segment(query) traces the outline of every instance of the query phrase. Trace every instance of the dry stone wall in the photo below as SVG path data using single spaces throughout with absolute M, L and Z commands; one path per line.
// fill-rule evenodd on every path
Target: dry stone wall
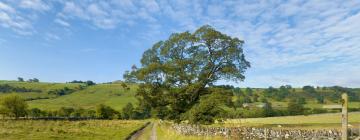
M 253 127 L 223 127 L 225 128 L 217 127 L 202 127 L 194 125 L 178 124 L 174 124 L 172 127 L 179 133 L 186 135 L 210 136 L 221 136 L 229 138 L 240 139 L 266 139 L 264 138 L 271 139 L 341 139 L 341 132 L 335 129 L 331 130 L 304 130 L 288 129 L 290 130 L 282 129 L 261 128 Z M 348 135 L 354 138 L 358 136 L 355 130 L 350 130 L 351 131 L 348 132 L 352 134 Z

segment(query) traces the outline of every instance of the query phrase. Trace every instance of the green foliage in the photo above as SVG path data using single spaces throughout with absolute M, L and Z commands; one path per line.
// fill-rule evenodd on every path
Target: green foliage
M 18 77 L 18 81 L 20 82 L 24 82 L 24 79 L 22 77 Z
M 33 108 L 28 111 L 28 115 L 35 118 L 39 117 L 44 116 L 44 112 L 37 108 Z
M 0 92 L 4 93 L 19 92 L 41 92 L 41 90 L 27 89 L 29 88 L 21 87 L 17 87 L 11 86 L 8 84 L 0 84 Z
M 62 89 L 56 89 L 48 91 L 48 94 L 57 95 L 57 96 L 61 96 L 65 95 L 70 94 L 76 91 L 76 90 L 68 88 L 69 87 L 65 87 Z
M 13 94 L 9 94 L 11 95 L 7 95 L 0 98 L 1 112 L 8 116 L 17 118 L 25 116 L 27 112 L 26 111 L 28 106 L 24 99 L 21 96 Z
M 37 83 L 40 82 L 39 79 L 35 78 L 31 79 L 29 79 L 28 82 L 33 82 Z
M 266 117 L 270 117 L 275 115 L 274 111 L 272 107 L 272 104 L 269 102 L 265 102 L 263 107 L 264 111 L 264 116 Z
M 134 112 L 134 108 L 132 104 L 130 103 L 128 103 L 122 110 L 123 116 L 122 114 L 123 119 L 131 119 L 132 117 Z
M 288 104 L 288 113 L 291 115 L 300 115 L 304 114 L 305 109 L 302 103 L 300 102 L 298 101 L 300 100 L 295 99 L 291 99 Z
M 96 114 L 98 118 L 103 119 L 110 119 L 115 118 L 118 113 L 118 112 L 111 108 L 111 107 L 101 104 L 97 106 L 96 109 Z
M 180 120 L 180 116 L 194 106 L 199 100 L 201 96 L 208 94 L 208 90 L 206 87 L 212 85 L 219 80 L 224 79 L 224 80 L 241 81 L 245 78 L 243 74 L 246 69 L 250 67 L 250 63 L 245 58 L 242 47 L 244 42 L 237 38 L 233 38 L 220 32 L 209 26 L 202 26 L 193 33 L 187 32 L 172 34 L 168 40 L 158 42 L 150 49 L 144 52 L 141 60 L 142 68 L 132 68 L 131 72 L 127 71 L 123 77 L 128 81 L 138 81 L 142 83 L 139 88 L 138 94 L 139 98 L 139 102 L 144 102 L 153 109 L 165 110 L 158 107 L 163 106 L 168 106 L 171 113 L 170 119 Z M 196 105 L 201 109 L 203 106 Z
M 247 87 L 245 91 L 245 94 L 248 96 L 252 96 L 253 94 L 253 90 L 249 87 Z
M 97 84 L 92 81 L 89 80 L 85 82 L 85 85 L 88 86 L 96 85 Z
M 226 116 L 222 116 L 220 115 L 225 115 L 225 110 L 223 110 L 220 106 L 227 100 L 226 95 L 224 95 L 220 93 L 214 93 L 209 95 L 203 96 L 200 100 L 200 102 L 191 108 L 186 114 L 186 119 L 190 120 L 189 121 L 189 123 L 196 124 L 213 124 L 216 119 L 220 119 Z

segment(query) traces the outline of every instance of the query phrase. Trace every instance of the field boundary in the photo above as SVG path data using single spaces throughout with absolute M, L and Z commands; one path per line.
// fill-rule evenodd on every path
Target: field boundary
M 145 128 L 151 123 L 149 122 L 148 122 L 143 125 L 143 126 L 129 134 L 125 139 L 126 140 L 131 140 L 133 136 L 137 133 L 141 131 Z

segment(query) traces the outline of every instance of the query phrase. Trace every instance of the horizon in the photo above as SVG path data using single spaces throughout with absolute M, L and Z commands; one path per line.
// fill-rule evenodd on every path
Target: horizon
M 158 41 L 165 40 L 173 33 L 192 31 L 203 25 L 209 25 L 222 32 L 245 41 L 244 49 L 246 59 L 251 62 L 251 67 L 245 72 L 245 81 L 237 83 L 222 81 L 217 84 L 229 84 L 238 87 L 249 87 L 266 88 L 270 86 L 277 87 L 284 85 L 290 85 L 294 87 L 301 87 L 306 85 L 321 86 L 341 86 L 355 88 L 360 88 L 360 47 L 358 43 L 360 39 L 360 24 L 360 1 L 293 1 L 287 2 L 279 1 L 275 2 L 263 1 L 248 2 L 240 1 L 229 1 L 222 3 L 217 1 L 206 3 L 201 2 L 179 1 L 170 2 L 164 1 L 136 1 L 57 1 L 23 0 L 15 1 L 5 0 L 0 2 L 0 80 L 16 80 L 17 76 L 25 79 L 37 78 L 41 81 L 56 82 L 68 82 L 74 80 L 91 80 L 97 83 L 101 83 L 122 80 L 122 76 L 125 71 L 130 69 L 133 64 L 139 66 L 142 53 Z

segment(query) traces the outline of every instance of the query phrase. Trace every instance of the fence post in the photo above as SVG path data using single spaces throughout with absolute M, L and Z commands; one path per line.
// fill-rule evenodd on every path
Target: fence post
M 347 132 L 348 128 L 347 130 L 348 126 L 348 113 L 347 109 L 348 105 L 348 97 L 346 93 L 343 93 L 342 96 L 342 140 L 347 140 L 348 136 L 348 130 Z

